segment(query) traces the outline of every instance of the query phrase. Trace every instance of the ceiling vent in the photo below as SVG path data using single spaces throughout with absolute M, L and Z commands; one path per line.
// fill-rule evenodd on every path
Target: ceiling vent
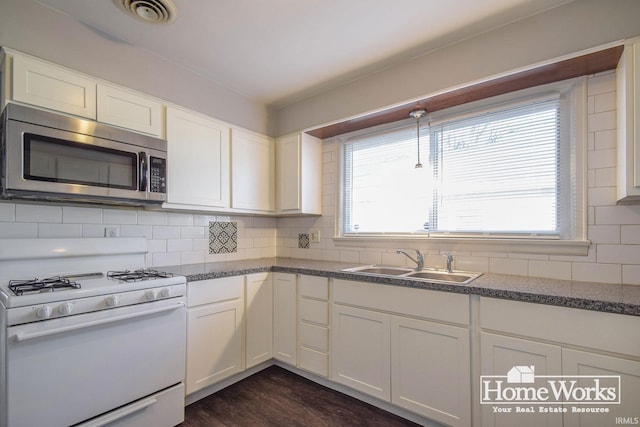
M 176 19 L 177 13 L 177 9 L 171 0 L 115 0 L 115 2 L 129 14 L 140 20 L 150 23 L 157 24 L 167 24 L 172 22 Z

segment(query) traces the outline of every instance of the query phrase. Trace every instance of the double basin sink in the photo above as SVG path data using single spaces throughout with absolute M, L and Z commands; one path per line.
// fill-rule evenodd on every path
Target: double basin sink
M 430 269 L 417 270 L 408 268 L 388 266 L 367 265 L 346 269 L 342 271 L 348 272 L 376 276 L 393 277 L 439 283 L 458 284 L 468 284 L 483 273 L 460 271 L 455 271 L 449 272 L 441 270 L 428 270 Z

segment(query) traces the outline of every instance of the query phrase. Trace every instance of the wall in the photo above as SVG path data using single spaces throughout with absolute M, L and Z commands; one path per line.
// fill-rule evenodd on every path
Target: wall
M 640 285 L 640 206 L 619 206 L 615 205 L 616 179 L 616 87 L 615 71 L 589 77 L 587 84 L 588 89 L 587 122 L 588 140 L 584 142 L 587 146 L 588 187 L 588 237 L 592 242 L 588 256 L 565 256 L 456 251 L 455 256 L 455 269 L 571 280 L 610 283 L 622 283 Z M 357 248 L 336 247 L 331 238 L 334 234 L 337 197 L 338 167 L 339 157 L 337 143 L 327 139 L 323 144 L 323 215 L 318 218 L 278 218 L 278 256 L 369 264 L 408 265 L 405 256 L 395 254 L 395 248 L 388 248 L 372 246 Z M 436 248 L 426 249 L 426 245 L 417 244 L 413 247 L 427 254 L 425 265 L 444 267 L 445 260 Z M 307 249 L 298 248 L 298 235 L 319 229 L 322 237 L 320 243 L 310 243 Z
M 2 201 L 0 205 L 0 238 L 52 238 L 75 237 L 105 237 L 105 227 L 115 227 L 121 237 L 147 237 L 149 252 L 146 259 L 146 267 L 153 267 L 244 259 L 251 259 L 276 256 L 276 222 L 275 218 L 221 216 L 189 213 L 158 211 L 149 211 L 140 209 L 67 206 L 46 204 L 17 203 Z M 213 221 L 237 223 L 237 251 L 232 253 L 219 254 L 209 254 L 209 224 Z
M 182 66 L 177 61 L 161 58 L 144 50 L 92 30 L 67 16 L 31 0 L 0 0 L 0 44 L 99 78 L 127 87 L 251 130 L 269 135 L 273 134 L 275 118 L 268 108 L 201 76 Z
M 352 81 L 344 85 L 277 110 L 277 134 L 282 135 L 361 115 L 397 104 L 403 104 L 445 91 L 527 67 L 597 46 L 640 35 L 640 0 L 576 0 L 570 3 L 432 51 L 397 65 Z

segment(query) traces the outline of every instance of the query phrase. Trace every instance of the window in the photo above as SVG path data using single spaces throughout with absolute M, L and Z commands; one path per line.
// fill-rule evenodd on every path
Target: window
M 578 155 L 571 133 L 573 104 L 571 86 L 565 84 L 528 90 L 520 93 L 440 112 L 428 120 L 422 119 L 420 131 L 420 153 L 422 168 L 414 168 L 418 160 L 416 122 L 411 119 L 383 127 L 355 133 L 342 138 L 342 236 L 393 236 L 572 239 L 581 238 L 581 233 L 576 231 L 581 221 L 577 173 Z

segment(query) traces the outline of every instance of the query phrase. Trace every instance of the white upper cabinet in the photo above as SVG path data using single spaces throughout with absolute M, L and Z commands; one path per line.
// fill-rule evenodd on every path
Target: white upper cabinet
M 126 89 L 48 62 L 9 50 L 5 50 L 5 65 L 4 70 L 7 75 L 3 102 L 14 102 L 28 104 L 109 124 L 158 137 L 164 137 L 163 106 L 160 101 L 131 90 Z
M 97 89 L 97 120 L 101 122 L 118 126 L 159 137 L 163 137 L 162 107 L 161 103 L 149 98 L 113 86 L 102 84 L 98 84 Z
M 230 203 L 230 168 L 229 127 L 225 124 L 199 115 L 175 108 L 167 107 L 168 175 L 167 182 L 168 186 L 166 207 L 172 207 L 199 210 L 214 210 L 218 208 L 229 208 Z
M 231 131 L 231 180 L 232 184 L 231 207 L 235 209 L 258 211 L 274 211 L 274 142 L 271 138 L 246 130 L 234 127 Z
M 640 203 L 640 39 L 636 39 L 625 44 L 624 50 L 617 69 L 617 91 L 618 103 L 617 107 L 618 133 L 618 179 L 617 198 L 619 203 Z
M 80 74 L 64 68 L 25 56 L 13 55 L 9 58 L 12 63 L 11 69 L 12 73 L 11 96 L 6 96 L 14 101 L 33 105 L 95 120 L 96 116 L 96 82 Z
M 277 212 L 284 215 L 289 214 L 321 214 L 322 141 L 305 133 L 283 136 L 276 140 L 277 201 Z

